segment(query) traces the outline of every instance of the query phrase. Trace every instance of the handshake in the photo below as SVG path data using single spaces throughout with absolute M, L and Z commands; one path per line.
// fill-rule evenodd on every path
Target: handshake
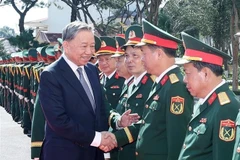
M 105 131 L 104 131 L 102 132 L 101 133 L 101 138 L 102 136 L 101 141 L 101 143 L 99 147 L 102 151 L 107 152 L 108 152 L 115 148 L 116 146 L 117 148 L 117 141 L 115 135 L 113 133 Z
M 107 152 L 108 152 L 118 146 L 117 143 L 117 141 L 115 135 L 113 133 L 105 131 L 104 131 L 102 132 L 101 133 L 101 142 L 99 147 L 102 151 Z M 117 123 L 118 127 L 124 128 L 125 127 L 129 126 L 133 123 L 135 123 L 139 120 L 140 116 L 136 113 L 131 114 L 130 115 L 131 111 L 130 109 L 125 112 L 124 112 L 120 118 Z

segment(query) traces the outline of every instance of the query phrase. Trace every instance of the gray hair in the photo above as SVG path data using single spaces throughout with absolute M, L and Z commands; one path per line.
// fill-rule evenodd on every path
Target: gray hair
M 79 21 L 75 21 L 70 23 L 63 29 L 62 38 L 62 40 L 65 41 L 69 41 L 75 38 L 76 36 L 79 32 L 84 30 L 91 31 L 94 33 L 94 29 L 93 25 L 89 24 Z

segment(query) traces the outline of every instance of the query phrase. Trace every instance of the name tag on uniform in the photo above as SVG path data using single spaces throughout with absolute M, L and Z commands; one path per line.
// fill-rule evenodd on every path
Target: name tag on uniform
M 142 94 L 139 94 L 135 97 L 138 98 L 142 98 Z
M 113 89 L 117 89 L 120 88 L 120 87 L 116 85 L 117 86 L 112 86 L 109 88 Z

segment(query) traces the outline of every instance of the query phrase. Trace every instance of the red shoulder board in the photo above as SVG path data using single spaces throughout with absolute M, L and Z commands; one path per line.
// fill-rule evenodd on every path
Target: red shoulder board
M 142 79 L 141 83 L 144 84 L 147 82 L 148 78 L 149 77 L 145 75 Z
M 214 92 L 210 97 L 208 100 L 209 105 L 211 105 L 213 103 L 217 96 L 218 95 Z
M 116 72 L 114 77 L 117 79 L 119 79 L 119 76 L 117 72 Z
M 168 75 L 165 75 L 160 82 L 162 86 L 166 83 L 169 78 Z

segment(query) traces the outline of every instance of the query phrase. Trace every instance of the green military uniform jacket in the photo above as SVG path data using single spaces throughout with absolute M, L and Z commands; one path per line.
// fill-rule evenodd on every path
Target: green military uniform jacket
M 236 136 L 235 145 L 233 151 L 233 156 L 232 160 L 240 160 L 240 109 L 239 111 L 235 124 L 236 122 L 236 131 L 237 129 Z
M 36 100 L 34 106 L 34 110 L 32 123 L 31 138 L 31 159 L 35 158 L 39 158 L 40 156 L 41 148 L 44 137 L 45 132 L 44 129 L 45 123 L 45 119 L 40 103 L 39 99 L 39 95 L 37 94 Z
M 32 121 L 31 138 L 31 158 L 39 158 L 40 156 L 41 149 L 45 133 L 45 118 L 40 104 L 39 95 L 37 94 L 34 105 L 33 117 Z M 38 67 L 35 71 L 35 75 L 38 82 L 39 84 L 39 78 L 41 73 L 45 67 L 46 66 L 41 66 L 43 67 Z
M 131 109 L 132 113 L 138 113 L 139 116 L 141 116 L 143 112 L 144 107 L 144 103 L 148 97 L 150 91 L 154 81 L 150 75 L 146 73 L 136 87 L 132 87 L 135 85 L 133 83 L 129 86 L 127 91 L 121 99 L 118 108 L 121 108 L 120 112 L 118 113 L 123 114 L 126 110 Z M 118 160 L 124 160 L 128 159 L 130 160 L 134 160 L 136 159 L 135 152 L 136 142 L 139 130 L 140 125 L 136 124 L 119 130 L 115 130 L 113 131 L 117 140 L 118 145 L 119 149 L 118 154 Z M 116 126 L 113 127 L 116 128 Z M 114 118 L 113 121 L 115 120 Z
M 199 106 L 199 108 L 193 116 L 188 125 L 186 136 L 179 158 L 179 160 L 231 160 L 233 151 L 235 136 L 235 122 L 238 111 L 240 105 L 236 98 L 234 94 L 229 88 L 229 86 L 225 83 L 214 91 L 202 105 L 195 105 Z
M 103 85 L 104 83 L 104 82 L 103 74 L 101 78 L 100 76 L 100 82 L 104 87 L 106 96 L 107 96 L 107 98 L 111 108 L 115 109 L 118 103 L 120 95 L 122 91 L 122 87 L 125 80 L 125 79 L 119 76 L 117 72 L 115 72 L 113 76 L 107 81 L 105 85 Z
M 180 67 L 175 67 L 167 72 L 158 83 L 154 83 L 154 87 L 150 93 L 148 99 L 146 100 L 145 107 L 143 113 L 141 122 L 142 122 L 137 141 L 136 148 L 136 160 L 175 160 L 178 158 L 186 132 L 187 126 L 192 114 L 193 98 L 187 90 L 185 85 L 183 81 L 183 77 L 179 68 Z
M 27 63 L 23 68 L 22 73 L 22 81 L 21 85 L 22 89 L 20 93 L 23 97 L 29 99 L 30 87 L 30 71 L 31 67 L 35 64 L 31 63 Z M 22 126 L 24 130 L 24 133 L 29 133 L 27 132 L 31 130 L 31 125 L 32 115 L 30 111 L 29 102 L 27 104 L 24 99 L 22 100 L 23 104 L 23 117 Z

